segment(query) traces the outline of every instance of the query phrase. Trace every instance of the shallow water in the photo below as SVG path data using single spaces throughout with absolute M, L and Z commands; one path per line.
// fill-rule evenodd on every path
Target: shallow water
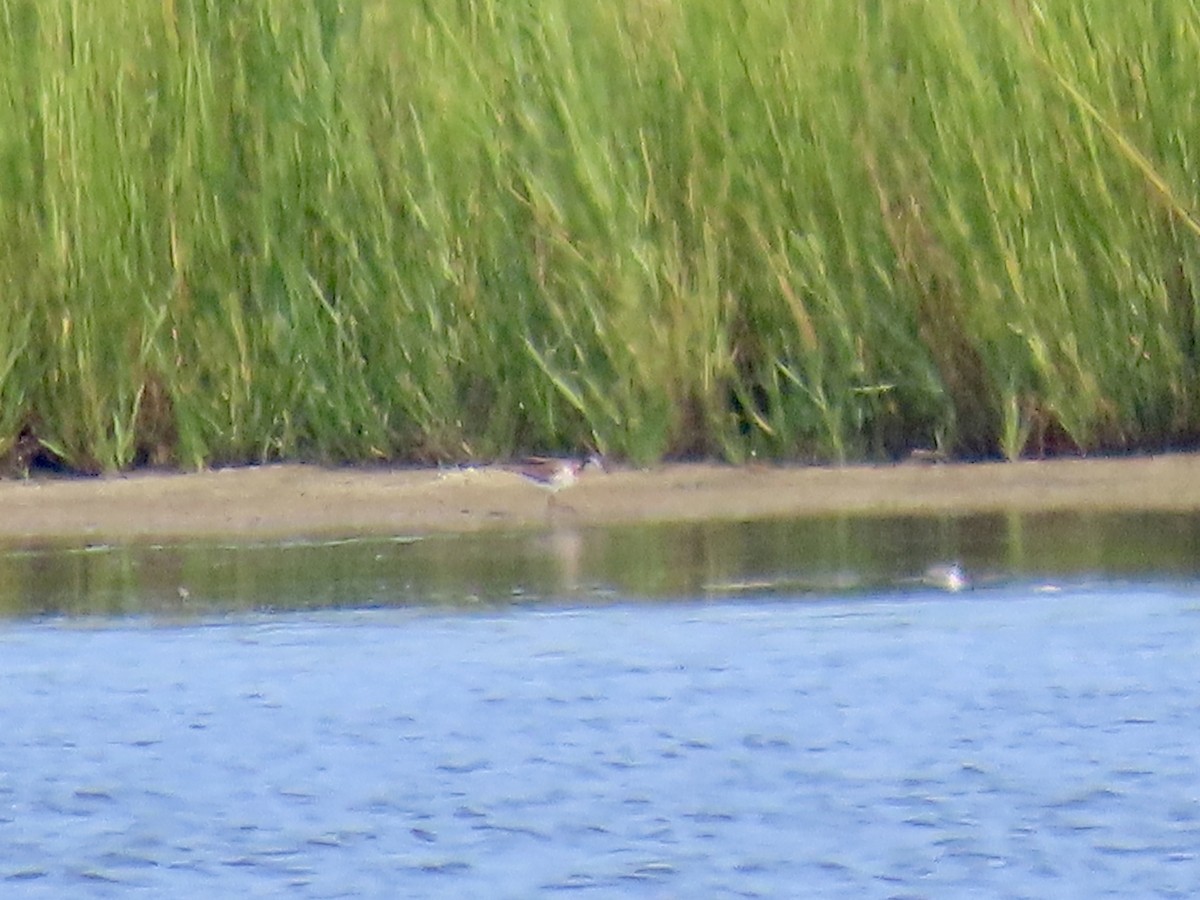
M 636 599 L 859 595 L 914 586 L 928 565 L 959 559 L 980 585 L 1008 583 L 1014 579 L 1131 579 L 1200 577 L 1200 516 L 1168 514 L 1131 516 L 1058 514 L 1041 516 L 879 517 L 720 522 L 599 529 L 573 528 L 568 520 L 544 531 L 450 535 L 315 539 L 247 545 L 194 544 L 60 546 L 46 543 L 0 549 L 0 615 L 151 615 L 187 619 L 226 611 L 431 606 L 465 609 L 505 608 L 514 603 L 591 604 Z
M 1195 695 L 1200 643 L 1200 590 L 1191 584 L 1066 586 L 1049 594 L 1018 585 L 954 596 L 918 591 L 890 597 L 635 605 L 457 614 L 389 610 L 243 615 L 177 627 L 139 621 L 11 623 L 0 632 L 0 889 L 12 897 L 290 895 L 308 897 L 528 896 L 561 893 L 655 897 L 854 896 L 1191 896 L 1200 884 L 1200 708 Z
M 1200 670 L 1200 582 L 1192 570 L 1193 522 L 1166 522 L 1046 523 L 967 521 L 731 525 L 683 532 L 567 533 L 414 542 L 323 542 L 280 548 L 96 548 L 88 552 L 14 550 L 0 572 L 48 572 L 39 591 L 16 594 L 0 642 L 0 896 L 524 897 L 546 895 L 677 897 L 1192 896 L 1200 889 Z M 976 577 L 976 589 L 950 595 L 921 585 L 911 574 L 944 558 L 962 558 Z

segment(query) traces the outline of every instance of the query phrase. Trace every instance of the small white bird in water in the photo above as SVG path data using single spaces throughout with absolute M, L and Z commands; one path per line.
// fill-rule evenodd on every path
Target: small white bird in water
M 935 564 L 927 568 L 921 581 L 925 584 L 951 592 L 957 592 L 971 588 L 971 580 L 959 562 L 955 561 L 947 564 Z

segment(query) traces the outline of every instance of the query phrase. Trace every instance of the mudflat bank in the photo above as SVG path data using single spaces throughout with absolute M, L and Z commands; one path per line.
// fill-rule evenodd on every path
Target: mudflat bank
M 589 471 L 552 499 L 536 485 L 500 466 L 429 469 L 338 468 L 285 464 L 184 474 L 145 473 L 99 478 L 0 481 L 0 541 L 10 544 L 53 539 L 72 541 L 147 541 L 214 538 L 255 540 L 296 537 L 371 534 L 400 534 L 536 527 L 565 521 L 577 526 L 672 520 L 728 519 L 837 514 L 936 514 L 1015 511 L 1200 511 L 1200 453 L 1140 457 L 967 464 L 821 467 L 678 464 L 643 470 Z

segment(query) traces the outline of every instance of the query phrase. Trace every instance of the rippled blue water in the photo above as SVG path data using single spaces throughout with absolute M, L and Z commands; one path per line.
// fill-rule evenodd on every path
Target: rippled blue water
M 172 627 L 144 619 L 0 623 L 0 895 L 7 897 L 115 896 L 506 897 L 565 894 L 602 897 L 1193 896 L 1200 887 L 1200 588 L 1188 584 L 1067 586 L 1053 594 L 1013 585 L 954 596 L 913 591 L 873 597 L 514 609 L 480 614 L 387 610 L 245 615 Z

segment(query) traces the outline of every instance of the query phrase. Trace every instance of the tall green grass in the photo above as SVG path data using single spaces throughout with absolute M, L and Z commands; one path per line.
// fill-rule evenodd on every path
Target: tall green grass
M 893 458 L 919 446 L 984 456 L 1191 445 L 1200 433 L 1200 214 L 1197 128 L 1200 4 L 1086 4 L 740 0 L 346 1 L 301 0 L 0 0 L 0 452 L 15 466 L 39 452 L 80 470 L 115 470 L 146 463 L 187 467 L 284 458 L 332 461 L 457 459 L 588 448 L 641 461 L 681 455 L 817 460 Z

